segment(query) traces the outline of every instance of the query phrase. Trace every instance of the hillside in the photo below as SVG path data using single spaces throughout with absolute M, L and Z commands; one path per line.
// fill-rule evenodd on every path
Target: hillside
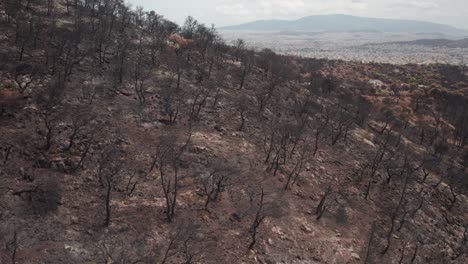
M 391 19 L 370 18 L 366 17 L 359 17 L 348 15 L 315 15 L 293 20 L 264 20 L 256 21 L 239 25 L 230 26 L 222 28 L 224 30 L 238 30 L 261 31 L 294 31 L 317 32 L 325 31 L 344 32 L 365 32 L 369 31 L 388 32 L 427 33 L 442 33 L 448 35 L 467 35 L 466 31 L 449 26 L 435 23 L 419 21 Z
M 389 42 L 386 44 L 412 45 L 420 45 L 430 47 L 440 47 L 457 48 L 461 48 L 465 49 L 468 48 L 468 38 L 464 38 L 466 39 L 457 40 L 439 39 L 424 39 L 412 41 L 394 42 Z
M 190 17 L 181 27 L 153 12 L 131 9 L 119 0 L 95 1 L 4 1 L 0 2 L 0 229 L 0 263 L 319 263 L 468 263 L 468 72 L 466 68 L 448 65 L 398 65 L 321 60 L 278 55 L 269 50 L 253 52 L 240 41 L 234 46 L 227 45 L 213 28 L 208 28 Z

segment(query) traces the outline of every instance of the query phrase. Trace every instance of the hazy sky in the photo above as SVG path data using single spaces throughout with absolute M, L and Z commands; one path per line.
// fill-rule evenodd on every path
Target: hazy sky
M 274 18 L 283 19 L 294 19 L 309 15 L 322 14 L 348 14 L 362 16 L 423 20 L 448 24 L 468 29 L 468 0 L 126 0 L 134 6 L 141 6 L 148 10 L 153 10 L 169 19 L 178 23 L 182 23 L 187 15 L 191 15 L 201 22 L 208 24 L 214 23 L 218 27 L 257 20 Z

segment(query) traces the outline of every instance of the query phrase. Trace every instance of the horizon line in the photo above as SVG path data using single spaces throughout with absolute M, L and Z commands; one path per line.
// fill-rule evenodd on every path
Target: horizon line
M 421 22 L 441 25 L 448 26 L 452 27 L 456 29 L 468 31 L 468 27 L 461 27 L 454 25 L 440 22 L 436 22 L 425 20 L 416 19 L 398 18 L 381 17 L 365 16 L 349 14 L 341 13 L 329 13 L 327 14 L 315 14 L 303 16 L 295 18 L 287 19 L 273 18 L 253 20 L 245 22 L 241 22 L 237 24 L 234 24 L 217 27 L 219 29 L 231 27 L 238 26 L 245 24 L 253 23 L 257 22 L 266 21 L 286 21 L 290 22 L 299 20 L 305 18 L 316 16 L 345 16 L 361 18 L 371 18 L 376 19 L 395 20 L 406 21 L 417 22 Z

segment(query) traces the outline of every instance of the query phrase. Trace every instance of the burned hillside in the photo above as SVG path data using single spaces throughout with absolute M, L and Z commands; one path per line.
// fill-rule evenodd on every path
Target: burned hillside
M 182 27 L 142 8 L 132 9 L 121 0 L 1 0 L 0 9 L 0 263 L 467 263 L 468 257 L 468 68 L 445 65 L 398 65 L 321 60 L 277 55 L 269 50 L 254 51 L 247 48 L 241 39 L 231 45 L 220 38 L 215 29 L 201 24 L 189 16 Z

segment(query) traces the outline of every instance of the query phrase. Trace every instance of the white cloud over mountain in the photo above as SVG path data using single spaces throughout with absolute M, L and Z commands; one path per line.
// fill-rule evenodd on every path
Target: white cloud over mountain
M 262 17 L 274 17 L 283 18 L 303 16 L 305 15 L 321 13 L 343 13 L 358 12 L 366 10 L 368 8 L 368 4 L 361 0 L 317 0 L 313 1 L 301 0 L 220 0 L 216 7 L 216 11 L 224 15 L 231 16 L 238 16 L 237 19 L 245 18 L 250 19 L 261 16 Z
M 140 5 L 148 9 L 152 9 L 181 24 L 187 15 L 192 15 L 206 24 L 214 23 L 219 26 L 241 23 L 264 19 L 296 19 L 304 16 L 322 14 L 347 14 L 361 16 L 388 18 L 411 19 L 453 24 L 468 28 L 468 0 L 170 0 L 126 0 L 135 6 Z

